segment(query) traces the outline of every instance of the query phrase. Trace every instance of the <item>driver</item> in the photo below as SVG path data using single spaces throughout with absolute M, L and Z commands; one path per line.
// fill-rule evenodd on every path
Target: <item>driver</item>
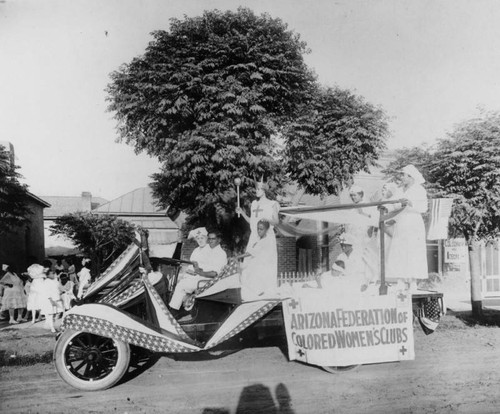
M 220 245 L 220 235 L 216 232 L 212 231 L 207 233 L 205 228 L 199 228 L 195 237 L 199 245 L 195 250 L 191 256 L 193 264 L 192 268 L 188 268 L 185 273 L 185 277 L 178 282 L 176 286 L 169 304 L 170 308 L 176 311 L 179 310 L 185 297 L 196 290 L 199 282 L 209 280 L 216 277 L 222 270 L 227 263 L 227 255 Z

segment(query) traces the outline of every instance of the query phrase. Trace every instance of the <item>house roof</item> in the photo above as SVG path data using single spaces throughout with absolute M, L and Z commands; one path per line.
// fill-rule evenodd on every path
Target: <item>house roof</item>
M 51 204 L 44 200 L 38 197 L 30 192 L 28 192 L 28 196 L 34 201 L 40 204 L 44 207 L 47 208 L 51 207 Z
M 84 193 L 80 196 L 44 196 L 41 198 L 50 204 L 50 208 L 46 208 L 44 211 L 44 218 L 47 219 L 56 218 L 66 214 L 91 211 L 100 205 L 108 201 L 99 197 L 92 197 L 90 193 Z
M 121 216 L 129 215 L 140 216 L 166 216 L 166 209 L 158 206 L 158 202 L 154 199 L 152 191 L 149 187 L 143 187 L 134 190 L 124 195 L 106 203 L 92 211 L 96 213 L 120 215 Z
M 128 215 L 119 217 L 134 224 L 150 230 L 154 229 L 156 230 L 175 229 L 175 230 L 179 229 L 179 226 L 166 216 L 155 216 L 157 217 L 134 215 Z

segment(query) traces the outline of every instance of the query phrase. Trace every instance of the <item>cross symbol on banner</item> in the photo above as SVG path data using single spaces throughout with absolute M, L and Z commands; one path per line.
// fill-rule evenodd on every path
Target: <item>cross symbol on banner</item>
M 404 356 L 405 354 L 408 350 L 404 347 L 404 345 L 400 348 L 400 351 Z
M 305 355 L 304 351 L 300 348 L 296 351 L 300 357 L 303 357 Z
M 264 210 L 259 207 L 261 206 L 257 205 L 256 207 L 257 207 L 256 209 L 252 210 L 255 214 L 255 217 L 258 218 L 259 216 L 259 212 L 263 212 Z
M 293 299 L 289 302 L 289 306 L 293 308 L 293 309 L 297 308 L 295 307 L 298 306 L 300 303 L 294 299 Z
M 407 297 L 405 294 L 401 293 L 397 296 L 401 301 L 402 303 Z

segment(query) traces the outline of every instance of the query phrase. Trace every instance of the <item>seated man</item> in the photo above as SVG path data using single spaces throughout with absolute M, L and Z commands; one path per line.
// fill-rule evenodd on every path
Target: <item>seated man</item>
M 200 281 L 209 280 L 216 277 L 223 269 L 227 262 L 227 257 L 226 252 L 220 247 L 220 237 L 218 233 L 210 231 L 207 238 L 208 246 L 204 244 L 202 240 L 197 240 L 199 244 L 199 250 L 196 256 L 197 261 L 193 261 L 193 268 L 186 271 L 186 276 L 178 282 L 176 286 L 169 304 L 170 308 L 175 310 L 179 310 L 185 297 L 189 294 L 193 293 L 197 288 Z

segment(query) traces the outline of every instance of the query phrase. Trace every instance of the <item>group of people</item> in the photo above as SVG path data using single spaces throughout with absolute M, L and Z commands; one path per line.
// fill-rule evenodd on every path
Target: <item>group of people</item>
M 65 268 L 59 259 L 54 266 L 52 261 L 47 259 L 41 264 L 33 264 L 28 267 L 26 273 L 19 275 L 10 264 L 2 264 L 2 273 L 0 277 L 0 299 L 1 303 L 0 316 L 8 312 L 9 324 L 16 324 L 28 321 L 30 315 L 33 324 L 44 317 L 46 321 L 46 327 L 55 332 L 54 321 L 57 315 L 61 316 L 72 307 L 76 299 L 82 297 L 86 287 L 90 286 L 90 264 L 88 259 L 82 259 L 82 268 L 77 275 L 74 263 Z
M 427 195 L 423 185 L 424 179 L 421 173 L 411 164 L 401 170 L 400 187 L 391 182 L 385 183 L 381 189 L 377 201 L 399 201 L 385 205 L 386 213 L 384 217 L 386 281 L 393 283 L 404 281 L 409 288 L 416 289 L 416 280 L 428 278 L 425 234 L 425 230 L 422 214 L 427 211 Z M 249 215 L 240 206 L 235 211 L 249 223 L 251 232 L 245 252 L 236 259 L 243 258 L 240 276 L 236 284 L 230 287 L 241 287 L 241 299 L 245 301 L 254 300 L 273 293 L 277 287 L 277 248 L 274 227 L 279 221 L 279 203 L 269 199 L 266 194 L 267 186 L 262 180 L 256 184 L 256 199 L 252 202 Z M 317 287 L 330 288 L 334 285 L 338 286 L 339 277 L 345 277 L 346 286 L 354 286 L 356 290 L 364 291 L 376 282 L 380 274 L 379 209 L 371 206 L 358 208 L 357 213 L 359 218 L 344 226 L 346 231 L 340 237 L 341 252 L 335 259 L 331 268 L 318 277 Z M 215 231 L 208 231 L 204 228 L 197 228 L 191 232 L 189 237 L 194 238 L 198 244 L 191 256 L 192 265 L 182 271 L 169 305 L 174 314 L 179 311 L 186 297 L 196 291 L 204 281 L 208 281 L 220 274 L 227 263 L 227 255 L 220 245 L 220 235 Z M 353 185 L 349 192 L 352 202 L 360 205 L 367 202 L 362 188 Z
M 256 195 L 257 199 L 252 202 L 249 216 L 241 207 L 237 207 L 236 212 L 244 218 L 250 225 L 250 236 L 245 253 L 231 260 L 243 259 L 241 266 L 241 274 L 239 278 L 225 281 L 225 288 L 241 287 L 241 300 L 246 301 L 257 299 L 267 293 L 273 292 L 277 286 L 277 251 L 274 224 L 278 223 L 279 205 L 276 201 L 268 199 L 266 194 L 267 184 L 262 181 L 256 183 Z M 205 227 L 201 227 L 190 232 L 187 238 L 194 238 L 198 245 L 190 256 L 190 260 L 193 264 L 180 272 L 177 284 L 172 295 L 169 305 L 170 310 L 178 317 L 181 312 L 181 308 L 187 297 L 205 282 L 216 277 L 221 273 L 228 262 L 227 254 L 220 246 L 221 237 L 217 231 L 207 231 Z
M 388 182 L 383 185 L 379 194 L 379 198 L 369 201 L 400 201 L 396 203 L 384 205 L 386 211 L 383 217 L 385 237 L 385 268 L 386 282 L 393 284 L 404 283 L 407 288 L 415 290 L 417 286 L 417 280 L 428 278 L 425 230 L 422 214 L 426 212 L 428 207 L 426 191 L 422 185 L 425 181 L 418 169 L 412 165 L 407 165 L 401 170 L 399 187 L 394 183 Z M 340 238 L 341 253 L 335 260 L 332 270 L 324 273 L 321 277 L 326 280 L 332 276 L 347 275 L 362 292 L 369 285 L 377 281 L 380 273 L 380 248 L 378 231 L 379 211 L 376 207 L 360 207 L 357 212 L 359 216 L 359 222 L 346 225 L 345 232 Z M 364 191 L 358 186 L 352 186 L 349 192 L 350 198 L 354 204 L 361 204 L 366 203 Z

